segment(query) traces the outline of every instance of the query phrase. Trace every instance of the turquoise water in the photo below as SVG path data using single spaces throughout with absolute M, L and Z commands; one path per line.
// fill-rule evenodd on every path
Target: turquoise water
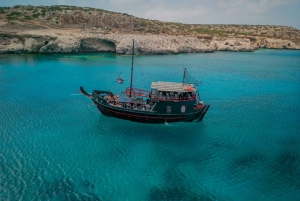
M 205 82 L 199 88 L 202 100 L 212 106 L 202 122 L 198 123 L 175 123 L 167 125 L 159 125 L 136 123 L 102 116 L 89 99 L 77 94 L 75 90 L 82 86 L 89 92 L 96 88 L 121 92 L 129 83 L 131 56 L 107 54 L 41 55 L 0 55 L 0 62 L 0 196 L 0 200 L 189 200 L 261 200 L 265 201 L 282 200 L 300 200 L 300 51 L 270 50 L 260 50 L 253 53 L 218 52 L 207 54 L 189 54 L 167 55 L 135 56 L 134 86 L 148 89 L 152 81 L 182 81 L 182 74 L 184 66 L 197 79 Z M 125 81 L 123 85 L 118 85 L 114 80 L 120 75 Z

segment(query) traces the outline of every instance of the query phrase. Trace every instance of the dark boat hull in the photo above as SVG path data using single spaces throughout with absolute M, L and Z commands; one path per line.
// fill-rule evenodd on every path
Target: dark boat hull
M 180 121 L 188 122 L 197 121 L 201 121 L 204 117 L 210 106 L 211 105 L 203 105 L 203 107 L 193 111 L 191 110 L 186 113 L 178 113 L 168 114 L 155 111 L 148 110 L 148 111 L 144 110 L 130 109 L 122 107 L 117 107 L 116 105 L 112 105 L 108 104 L 106 100 L 98 94 L 109 94 L 113 95 L 111 92 L 107 91 L 94 90 L 92 94 L 88 94 L 81 86 L 79 92 L 92 100 L 95 105 L 102 114 L 106 116 L 111 117 L 132 121 L 136 122 L 149 123 L 182 122 Z M 170 103 L 166 104 L 160 102 L 160 109 L 157 109 L 161 111 L 161 107 L 165 107 L 167 105 L 172 104 Z M 193 106 L 193 102 L 186 101 L 185 105 Z M 172 103 L 175 104 L 175 105 L 178 103 Z
M 93 101 L 100 112 L 104 115 L 109 117 L 113 117 L 121 119 L 128 120 L 136 122 L 149 123 L 164 123 L 185 121 L 186 122 L 197 121 L 201 121 L 209 108 L 209 105 L 204 107 L 203 108 L 192 113 L 186 114 L 159 114 L 155 112 L 151 112 L 143 111 L 128 109 L 120 108 L 108 105 L 109 104 L 102 104 L 98 102 L 93 99 Z

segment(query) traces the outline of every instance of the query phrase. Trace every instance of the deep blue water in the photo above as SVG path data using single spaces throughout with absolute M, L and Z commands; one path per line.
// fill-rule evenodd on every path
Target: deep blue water
M 101 53 L 97 54 L 49 55 L 0 55 L 0 200 L 192 200 L 256 200 L 270 201 L 277 200 L 299 200 L 300 196 L 300 51 L 270 50 L 260 50 L 252 53 L 220 52 L 205 54 L 153 55 L 135 57 L 134 86 L 148 89 L 152 81 L 172 81 L 181 82 L 184 66 L 197 79 L 204 82 L 199 88 L 202 100 L 212 106 L 201 123 L 175 123 L 167 125 L 142 124 L 102 116 L 89 100 L 74 91 L 82 85 L 89 93 L 94 89 L 109 89 L 115 92 L 121 92 L 129 83 L 131 56 Z M 120 75 L 125 81 L 123 85 L 118 85 L 114 80 Z

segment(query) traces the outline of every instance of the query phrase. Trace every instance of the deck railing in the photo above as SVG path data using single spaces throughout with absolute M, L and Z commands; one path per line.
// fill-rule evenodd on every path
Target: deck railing
M 196 96 L 192 97 L 175 97 L 159 96 L 157 97 L 151 96 L 151 101 L 157 101 L 155 100 L 162 101 L 181 101 L 192 100 L 196 100 Z
M 136 88 L 132 88 L 131 91 L 131 95 L 136 96 L 145 97 L 149 97 L 150 91 L 145 90 Z M 131 88 L 127 87 L 125 92 L 120 92 L 123 94 L 127 94 L 125 95 L 130 96 L 130 89 Z

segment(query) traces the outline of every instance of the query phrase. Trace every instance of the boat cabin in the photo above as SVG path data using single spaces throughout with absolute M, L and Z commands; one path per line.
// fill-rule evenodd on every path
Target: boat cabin
M 151 101 L 175 101 L 192 100 L 196 100 L 197 96 L 196 95 L 196 90 L 193 84 L 185 85 L 181 83 L 169 82 L 163 82 L 160 81 L 156 82 L 152 82 L 151 87 L 151 93 L 150 91 L 151 97 Z
M 193 112 L 198 109 L 198 105 L 200 104 L 199 96 L 196 89 L 193 84 L 187 84 L 183 85 L 182 83 L 170 82 L 165 82 L 160 81 L 156 82 L 152 82 L 151 86 L 150 97 L 150 101 L 156 104 L 154 110 L 160 113 L 171 114 L 181 114 Z

